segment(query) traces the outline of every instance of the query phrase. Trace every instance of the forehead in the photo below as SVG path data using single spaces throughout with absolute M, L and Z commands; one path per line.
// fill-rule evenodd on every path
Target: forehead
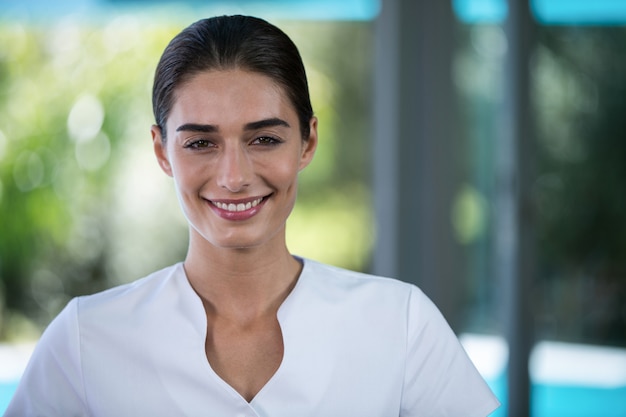
M 185 121 L 210 122 L 215 123 L 219 122 L 226 123 L 235 120 L 247 119 L 251 120 L 268 117 L 275 117 L 281 115 L 286 118 L 289 113 L 296 117 L 294 110 L 282 87 L 275 82 L 269 77 L 259 73 L 240 70 L 223 70 L 218 71 L 207 71 L 196 74 L 179 86 L 175 92 L 173 105 L 170 119 L 181 119 Z

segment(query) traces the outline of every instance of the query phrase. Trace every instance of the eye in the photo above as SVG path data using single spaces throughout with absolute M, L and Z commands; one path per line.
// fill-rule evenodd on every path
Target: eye
M 277 145 L 283 142 L 279 139 L 271 136 L 261 136 L 256 138 L 252 141 L 252 144 L 259 145 L 267 145 L 265 146 L 273 145 Z
M 182 146 L 186 149 L 204 149 L 212 147 L 214 145 L 209 140 L 203 139 L 196 139 L 198 140 L 193 140 L 186 143 Z

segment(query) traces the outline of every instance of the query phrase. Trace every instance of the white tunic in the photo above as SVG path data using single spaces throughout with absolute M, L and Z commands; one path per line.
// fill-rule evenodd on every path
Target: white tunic
M 398 281 L 343 270 L 305 259 L 304 267 L 296 286 L 280 308 L 278 315 L 284 341 L 284 357 L 278 370 L 251 402 L 246 401 L 211 369 L 205 354 L 206 315 L 201 301 L 188 282 L 182 264 L 174 265 L 135 282 L 97 294 L 73 299 L 44 332 L 5 416 L 114 417 L 196 416 L 237 417 L 401 417 L 417 416 L 484 417 L 498 407 L 498 402 L 472 364 L 444 319 L 432 302 L 415 286 Z

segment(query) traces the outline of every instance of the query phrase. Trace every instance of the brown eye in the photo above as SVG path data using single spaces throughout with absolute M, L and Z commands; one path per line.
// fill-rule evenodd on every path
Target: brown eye
M 269 136 L 263 136 L 256 138 L 253 142 L 253 144 L 266 145 L 276 145 L 281 143 L 283 142 L 279 139 Z
M 210 147 L 212 145 L 210 141 L 203 139 L 199 139 L 201 140 L 196 140 L 189 142 L 184 145 L 184 148 L 198 149 L 202 149 Z

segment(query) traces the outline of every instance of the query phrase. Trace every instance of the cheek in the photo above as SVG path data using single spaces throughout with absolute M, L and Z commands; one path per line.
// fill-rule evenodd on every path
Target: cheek
M 184 171 L 180 171 L 173 168 L 173 176 L 176 187 L 179 191 L 187 190 L 193 186 L 192 176 L 188 175 L 188 173 Z
M 191 192 L 195 187 L 194 175 L 185 170 L 179 170 L 174 168 L 172 171 L 174 183 L 176 190 L 180 197 Z
M 284 163 L 286 164 L 274 164 L 268 167 L 268 174 L 273 180 L 277 186 L 284 188 L 289 188 L 293 186 L 297 183 L 298 172 L 299 172 L 297 164 Z
M 205 171 L 206 165 L 193 160 L 193 158 L 186 158 L 174 157 L 171 162 L 172 172 L 174 180 L 178 187 L 184 189 L 193 187 L 198 185 L 206 175 Z

